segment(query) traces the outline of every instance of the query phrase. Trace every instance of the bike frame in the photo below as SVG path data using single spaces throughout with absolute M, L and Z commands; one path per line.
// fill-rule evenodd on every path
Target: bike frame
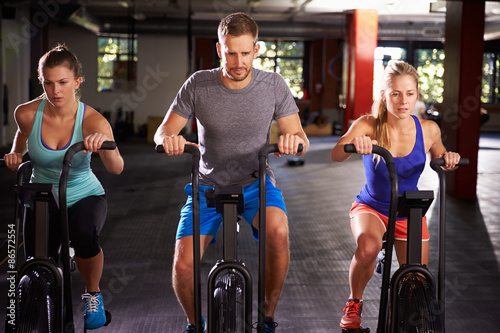
M 216 281 L 219 273 L 227 269 L 237 271 L 242 275 L 245 282 L 245 332 L 251 332 L 252 328 L 252 279 L 250 271 L 244 265 L 242 261 L 238 259 L 237 252 L 237 233 L 237 216 L 244 211 L 243 192 L 242 186 L 215 186 L 213 193 L 213 203 L 218 213 L 222 213 L 223 219 L 223 260 L 219 260 L 209 273 L 208 280 L 208 306 L 209 332 L 215 332 L 217 325 L 217 311 L 215 308 L 215 301 L 213 296 L 216 289 Z M 207 194 L 207 204 L 209 200 L 209 196 Z
M 385 330 L 388 307 L 389 289 L 389 278 L 391 270 L 391 261 L 393 250 L 394 241 L 395 223 L 397 211 L 398 199 L 398 179 L 394 159 L 388 150 L 379 146 L 373 146 L 373 153 L 379 155 L 383 158 L 388 169 L 391 187 L 391 195 L 389 213 L 389 222 L 387 231 L 386 246 L 386 258 L 385 263 L 383 266 L 383 272 L 382 287 L 379 311 L 377 333 L 383 333 Z M 346 144 L 343 150 L 347 153 L 357 153 L 354 144 Z
M 372 152 L 381 156 L 385 162 L 389 172 L 391 187 L 391 195 L 389 213 L 389 223 L 387 233 L 385 263 L 383 267 L 382 287 L 377 332 L 380 333 L 391 331 L 393 323 L 389 323 L 387 314 L 388 310 L 388 297 L 390 278 L 392 251 L 394 243 L 394 234 L 398 203 L 398 183 L 394 160 L 389 151 L 384 148 L 375 145 Z M 438 248 L 439 254 L 439 268 L 437 296 L 442 314 L 443 331 L 444 329 L 444 305 L 445 243 L 445 233 L 446 229 L 445 216 L 445 205 L 446 185 L 445 183 L 444 170 L 440 167 L 445 165 L 444 159 L 439 158 L 431 161 L 431 167 L 438 173 L 440 182 L 439 193 L 440 202 L 438 207 L 439 211 Z M 410 271 L 422 274 L 434 286 L 435 280 L 431 273 L 424 267 L 420 265 L 409 265 L 400 269 L 398 275 L 402 276 Z M 421 243 L 417 247 L 414 242 L 408 242 L 408 262 L 420 261 L 421 257 Z M 420 221 L 423 214 L 422 209 L 410 209 L 410 215 L 409 222 L 419 217 Z M 407 227 L 412 228 L 411 232 L 415 232 L 421 236 L 421 222 Z M 346 144 L 343 149 L 347 153 L 356 153 L 355 145 L 351 144 Z M 465 158 L 461 158 L 457 166 L 465 166 L 469 164 L 469 160 Z
M 439 180 L 439 185 L 438 198 L 439 202 L 438 209 L 439 224 L 438 233 L 438 256 L 439 264 L 438 268 L 437 291 L 437 297 L 441 313 L 441 318 L 443 322 L 443 333 L 445 329 L 445 278 L 446 270 L 445 272 L 446 248 L 446 181 L 445 172 L 441 167 L 445 165 L 445 162 L 443 158 L 432 159 L 430 163 L 431 168 L 437 173 Z M 469 165 L 469 158 L 461 158 L 457 166 L 465 166 Z
M 257 333 L 264 333 L 265 301 L 265 277 L 266 225 L 266 175 L 267 157 L 270 153 L 279 152 L 278 144 L 268 144 L 261 148 L 258 155 L 259 161 L 259 245 L 258 306 L 258 316 Z M 193 254 L 200 254 L 200 233 L 199 210 L 199 180 L 198 182 L 199 171 L 200 151 L 196 146 L 190 145 L 186 145 L 183 152 L 192 154 L 192 173 L 191 171 L 192 183 L 193 215 Z M 199 255 L 194 255 L 193 261 L 194 281 L 194 291 L 195 321 L 196 333 L 202 333 L 201 302 L 200 263 L 200 259 Z M 159 153 L 165 152 L 162 145 L 157 145 L 155 149 Z M 303 151 L 303 146 L 299 144 L 298 152 Z
M 36 238 L 43 240 L 35 244 L 35 259 L 27 261 L 20 269 L 16 277 L 16 289 L 20 281 L 19 276 L 30 267 L 34 265 L 43 265 L 50 269 L 54 274 L 57 286 L 56 291 L 57 298 L 56 303 L 56 323 L 58 332 L 63 332 L 74 333 L 74 327 L 71 282 L 71 259 L 69 253 L 69 233 L 66 194 L 67 194 L 67 182 L 74 155 L 86 148 L 83 141 L 74 144 L 68 148 L 63 159 L 63 164 L 59 180 L 59 191 L 58 202 L 55 193 L 48 188 L 54 189 L 52 185 L 42 184 L 26 184 L 25 186 L 32 190 L 41 187 L 37 194 L 38 198 L 25 199 L 32 202 L 35 207 L 36 219 L 48 221 L 49 208 L 49 204 L 58 205 L 60 218 L 61 228 L 60 232 L 61 246 L 62 279 L 59 267 L 55 263 L 48 259 L 47 249 L 48 225 L 42 225 L 36 222 Z M 16 255 L 15 269 L 17 273 L 17 250 L 19 242 L 21 200 L 16 198 L 15 212 L 16 222 L 15 256 Z M 31 162 L 28 161 L 21 164 L 18 169 L 16 191 L 19 194 L 23 193 L 22 187 L 24 182 L 24 175 L 27 170 L 31 168 Z M 116 143 L 111 141 L 107 141 L 102 144 L 100 149 L 107 150 L 111 150 L 116 148 Z

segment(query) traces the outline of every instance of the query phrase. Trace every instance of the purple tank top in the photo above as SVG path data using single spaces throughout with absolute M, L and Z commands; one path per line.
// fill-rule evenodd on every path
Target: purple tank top
M 389 174 L 384 160 L 381 157 L 377 165 L 373 158 L 373 154 L 369 155 L 363 155 L 363 159 L 367 181 L 364 187 L 356 198 L 356 202 L 366 204 L 383 215 L 388 216 L 391 192 Z M 406 156 L 394 158 L 398 179 L 398 183 L 399 195 L 408 190 L 418 190 L 417 185 L 420 176 L 425 167 L 426 155 L 421 124 L 417 117 L 412 115 L 416 128 L 416 139 L 414 147 L 410 154 Z

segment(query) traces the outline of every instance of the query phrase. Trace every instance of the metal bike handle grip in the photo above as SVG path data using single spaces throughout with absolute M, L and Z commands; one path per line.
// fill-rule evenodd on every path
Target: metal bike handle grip
M 184 153 L 188 153 L 194 155 L 199 154 L 199 150 L 196 146 L 192 145 L 185 145 L 184 149 Z M 158 153 L 164 153 L 165 151 L 163 145 L 156 145 L 155 147 L 155 151 Z
M 431 161 L 431 166 L 444 166 L 445 164 L 445 162 L 443 158 L 436 158 Z M 461 158 L 457 164 L 455 165 L 458 166 L 468 166 L 469 164 L 469 159 L 467 158 Z

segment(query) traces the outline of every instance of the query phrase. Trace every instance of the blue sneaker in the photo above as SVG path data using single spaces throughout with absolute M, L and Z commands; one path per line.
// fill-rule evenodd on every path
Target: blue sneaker
M 105 325 L 106 321 L 106 317 L 104 308 L 103 303 L 103 298 L 101 292 L 93 292 L 87 293 L 81 295 L 85 302 L 85 306 L 84 323 L 86 329 L 96 329 L 101 327 Z
M 272 317 L 267 317 L 267 315 L 264 319 L 264 332 L 267 333 L 275 333 L 275 329 L 278 325 L 273 319 Z
M 184 332 L 185 333 L 195 333 L 196 331 L 196 329 L 195 324 L 189 324 L 188 323 L 187 328 Z M 205 326 L 205 321 L 202 315 L 202 323 L 203 333 L 206 333 Z

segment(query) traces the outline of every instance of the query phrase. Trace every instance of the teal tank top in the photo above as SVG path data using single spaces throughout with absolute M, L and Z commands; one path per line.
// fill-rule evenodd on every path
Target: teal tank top
M 27 141 L 27 148 L 33 167 L 30 183 L 49 183 L 53 184 L 58 194 L 59 177 L 61 172 L 63 158 L 68 148 L 75 143 L 83 141 L 82 125 L 86 108 L 85 104 L 78 102 L 78 107 L 75 124 L 70 142 L 64 147 L 60 149 L 53 149 L 44 143 L 41 131 L 43 113 L 47 100 L 43 99 L 36 112 L 35 120 L 30 134 Z M 87 154 L 80 152 L 74 156 L 71 168 L 68 176 L 67 193 L 67 206 L 70 207 L 78 201 L 86 197 L 94 195 L 104 195 L 104 190 L 100 182 L 92 171 L 90 166 L 91 154 Z

